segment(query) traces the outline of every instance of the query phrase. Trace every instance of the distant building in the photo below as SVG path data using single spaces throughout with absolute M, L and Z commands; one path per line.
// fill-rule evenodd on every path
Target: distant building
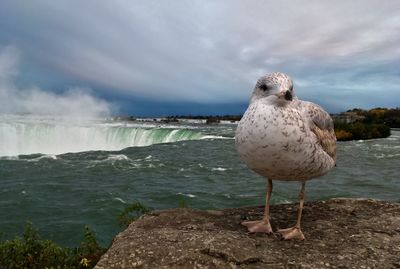
M 344 112 L 337 114 L 333 114 L 331 115 L 334 121 L 346 123 L 352 123 L 357 121 L 361 121 L 365 119 L 365 116 L 357 114 L 356 112 Z

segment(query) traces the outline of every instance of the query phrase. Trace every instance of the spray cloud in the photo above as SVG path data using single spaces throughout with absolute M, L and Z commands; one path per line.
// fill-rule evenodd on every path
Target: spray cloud
M 17 87 L 15 81 L 18 75 L 18 68 L 19 54 L 17 49 L 11 45 L 4 47 L 0 47 L 0 114 L 19 114 L 41 116 L 46 116 L 59 117 L 71 119 L 98 118 L 110 115 L 111 109 L 110 104 L 105 101 L 95 97 L 90 94 L 90 89 L 77 87 L 71 88 L 63 93 L 59 94 L 46 91 L 36 87 L 32 87 L 27 89 L 22 89 Z

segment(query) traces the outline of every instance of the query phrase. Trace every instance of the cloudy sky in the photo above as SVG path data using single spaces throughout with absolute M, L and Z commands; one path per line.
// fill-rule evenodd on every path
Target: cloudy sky
M 92 107 L 93 113 L 109 112 L 116 114 L 157 115 L 192 114 L 241 114 L 246 107 L 252 89 L 259 76 L 272 71 L 286 72 L 293 78 L 297 95 L 302 99 L 317 102 L 332 113 L 355 107 L 369 108 L 379 106 L 400 107 L 400 1 L 307 1 L 233 1 L 194 1 L 137 1 L 53 0 L 43 1 L 1 0 L 0 5 L 0 113 L 43 111 L 54 114 L 61 107 L 77 111 L 77 106 Z

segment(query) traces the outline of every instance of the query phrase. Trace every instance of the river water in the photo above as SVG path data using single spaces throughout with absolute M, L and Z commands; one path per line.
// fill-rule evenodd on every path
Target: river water
M 0 233 L 3 239 L 21 235 L 26 221 L 32 221 L 43 237 L 66 246 L 75 246 L 82 240 L 85 224 L 95 230 L 101 243 L 106 246 L 120 230 L 116 216 L 130 203 L 138 201 L 153 209 L 163 209 L 177 207 L 183 202 L 192 208 L 207 209 L 260 205 L 264 203 L 265 179 L 249 170 L 239 159 L 234 146 L 235 124 L 208 125 L 189 122 L 167 124 L 158 122 L 148 123 L 104 122 L 79 123 L 63 122 L 50 119 L 14 117 L 2 117 L 0 121 Z M 308 182 L 306 188 L 306 200 L 323 200 L 335 197 L 367 197 L 399 202 L 400 184 L 399 176 L 400 154 L 400 131 L 392 131 L 390 138 L 364 141 L 338 142 L 338 166 L 325 176 Z M 272 203 L 282 203 L 297 202 L 299 183 L 275 182 Z

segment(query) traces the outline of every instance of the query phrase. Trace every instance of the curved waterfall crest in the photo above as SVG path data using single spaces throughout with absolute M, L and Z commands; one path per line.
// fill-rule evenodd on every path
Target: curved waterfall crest
M 203 134 L 193 129 L 156 127 L 97 124 L 82 125 L 60 124 L 44 122 L 0 122 L 0 156 L 14 156 L 24 154 L 32 154 L 36 153 L 51 154 L 60 154 L 70 152 L 78 152 L 96 150 L 104 150 L 111 151 L 120 150 L 124 148 L 138 146 L 148 146 L 153 144 L 174 142 L 186 140 L 195 140 L 203 138 Z

